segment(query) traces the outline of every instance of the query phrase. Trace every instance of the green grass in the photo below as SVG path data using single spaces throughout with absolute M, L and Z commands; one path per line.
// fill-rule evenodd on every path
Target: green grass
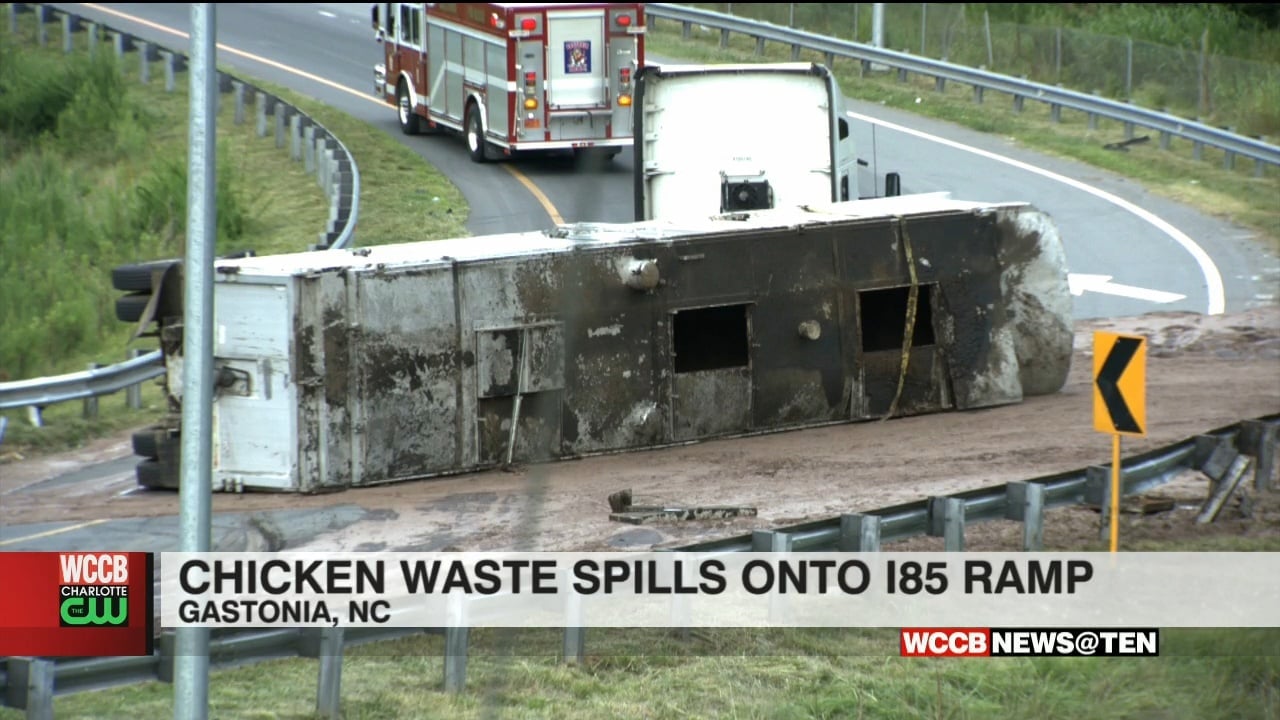
M 885 6 L 884 47 L 1003 73 L 1087 92 L 1098 91 L 1112 99 L 1131 99 L 1152 108 L 1168 108 L 1185 117 L 1203 117 L 1212 124 L 1236 127 L 1246 134 L 1280 135 L 1280 35 L 1275 30 L 1280 14 L 1271 9 L 1271 21 L 1238 10 L 1240 5 L 1111 3 L 1097 4 L 933 4 L 903 3 Z M 872 42 L 872 4 L 747 4 L 733 4 L 733 14 L 826 35 L 868 43 Z M 694 4 L 724 13 L 726 4 Z M 1202 72 L 1202 50 L 1207 50 Z
M 153 350 L 157 343 L 149 337 L 128 343 L 134 328 L 115 319 L 110 268 L 123 263 L 182 256 L 185 250 L 185 175 L 189 78 L 180 73 L 173 94 L 164 92 L 162 64 L 153 62 L 149 85 L 140 83 L 136 53 L 117 63 L 102 41 L 95 61 L 89 61 L 85 36 L 77 36 L 77 51 L 68 57 L 61 52 L 60 30 L 50 29 L 50 47 L 36 47 L 33 14 L 21 14 L 19 35 L 0 30 L 0 279 L 0 382 L 85 370 L 90 363 L 113 364 L 126 358 L 128 349 Z M 328 202 L 314 178 L 269 137 L 257 138 L 251 107 L 245 124 L 235 125 L 233 95 L 224 95 L 218 113 L 219 254 L 251 249 L 260 255 L 301 251 L 316 241 L 328 218 Z M 336 134 L 353 154 L 361 173 L 362 191 L 356 242 L 361 245 L 466 236 L 467 206 L 453 183 L 381 130 L 297 94 L 278 88 L 265 88 L 304 110 Z M 153 422 L 163 411 L 163 397 L 151 383 L 144 390 L 144 411 L 126 409 L 123 394 L 101 398 L 98 419 L 86 421 L 80 401 L 46 408 L 44 428 L 30 426 L 25 410 L 4 411 L 10 422 L 0 449 L 0 463 L 37 453 L 67 449 L 109 433 Z
M 1174 141 L 1170 149 L 1161 151 L 1158 134 L 1124 152 L 1103 149 L 1104 145 L 1124 139 L 1123 124 L 1099 119 L 1096 129 L 1090 129 L 1086 117 L 1063 111 L 1060 122 L 1053 122 L 1047 106 L 1027 99 L 1022 113 L 1014 113 L 1011 98 L 998 93 L 986 93 L 983 104 L 974 103 L 972 89 L 951 84 L 938 93 L 931 78 L 910 78 L 903 84 L 895 74 L 861 76 L 857 63 L 836 59 L 834 70 L 846 96 L 931 117 L 1008 138 L 1040 152 L 1080 161 L 1138 180 L 1154 192 L 1253 230 L 1263 247 L 1280 252 L 1280 174 L 1271 169 L 1265 177 L 1254 177 L 1252 163 L 1240 159 L 1232 170 L 1224 169 L 1222 153 L 1205 148 L 1202 160 L 1195 160 L 1189 143 Z M 734 35 L 726 49 L 720 49 L 718 32 L 695 33 L 691 40 L 681 40 L 678 24 L 667 22 L 651 26 L 645 49 L 652 55 L 702 63 L 782 61 L 791 59 L 789 47 L 766 46 L 764 55 L 756 56 L 754 40 Z M 914 174 L 927 173 L 927 168 L 895 167 L 893 158 L 880 157 L 879 165 L 899 170 L 908 186 Z M 820 54 L 801 52 L 800 60 L 824 62 Z
M 693 630 L 687 640 L 657 629 L 601 629 L 587 631 L 585 663 L 575 667 L 558 663 L 562 633 L 559 629 L 509 630 L 472 630 L 465 693 L 443 693 L 443 638 L 426 635 L 347 648 L 342 667 L 342 711 L 348 719 L 524 717 L 537 718 L 876 718 L 893 719 L 940 718 L 1073 720 L 1088 717 L 1176 720 L 1271 720 L 1280 718 L 1280 629 L 1165 629 L 1161 635 L 1160 659 L 992 659 L 924 660 L 899 658 L 894 629 Z M 210 716 L 221 718 L 313 718 L 317 661 L 290 658 L 211 673 Z M 130 717 L 138 720 L 172 717 L 173 688 L 156 682 L 57 698 L 59 718 Z M 1224 550 L 1196 541 L 1151 543 L 1145 550 Z M 1276 550 L 1275 537 L 1239 543 L 1237 549 Z M 19 719 L 19 711 L 0 709 L 0 720 Z

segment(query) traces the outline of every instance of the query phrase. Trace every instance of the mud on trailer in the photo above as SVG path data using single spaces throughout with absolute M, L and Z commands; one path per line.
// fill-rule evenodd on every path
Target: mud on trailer
M 693 220 L 562 226 L 550 231 L 217 261 L 215 278 L 214 488 L 221 491 L 263 490 L 313 492 L 457 473 L 514 463 L 535 462 L 808 426 L 1001 405 L 1060 390 L 1066 379 L 1072 350 L 1071 303 L 1061 242 L 1051 219 L 1028 205 L 963 202 L 936 195 L 916 195 L 793 209 L 774 209 Z M 181 264 L 173 264 L 154 290 L 172 412 L 166 423 L 134 438 L 150 457 L 138 466 L 139 481 L 151 487 L 177 486 L 182 378 Z

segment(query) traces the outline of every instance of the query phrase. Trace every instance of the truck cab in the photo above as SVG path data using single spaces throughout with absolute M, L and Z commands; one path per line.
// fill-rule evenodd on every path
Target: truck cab
M 713 214 L 859 199 L 857 160 L 842 93 L 829 69 L 813 62 L 739 65 L 648 65 L 637 72 L 635 99 L 635 220 Z

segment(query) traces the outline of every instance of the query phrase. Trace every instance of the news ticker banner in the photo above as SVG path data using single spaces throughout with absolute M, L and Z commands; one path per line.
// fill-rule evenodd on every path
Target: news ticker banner
M 153 651 L 155 623 L 153 554 L 130 552 L 0 552 L 0 656 L 82 657 L 148 655 Z
M 611 553 L 279 553 L 161 554 L 161 622 L 163 627 L 662 627 L 829 627 L 986 628 L 989 640 L 993 628 L 1280 627 L 1280 553 Z

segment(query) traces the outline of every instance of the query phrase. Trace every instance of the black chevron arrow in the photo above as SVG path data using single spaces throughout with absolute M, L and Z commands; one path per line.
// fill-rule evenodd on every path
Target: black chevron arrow
M 1119 381 L 1142 343 L 1141 339 L 1120 337 L 1116 341 L 1110 351 L 1096 379 L 1096 384 L 1117 432 L 1141 433 L 1141 430 L 1132 414 L 1118 386 Z

